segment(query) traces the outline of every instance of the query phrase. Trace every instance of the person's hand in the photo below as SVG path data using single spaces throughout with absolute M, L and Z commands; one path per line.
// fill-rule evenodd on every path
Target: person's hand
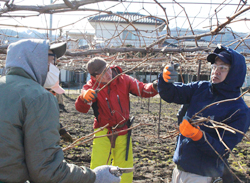
M 82 101 L 86 102 L 90 102 L 96 98 L 97 98 L 97 91 L 96 91 L 92 89 L 89 89 L 80 94 L 80 97 Z
M 158 92 L 158 80 L 154 80 L 152 84 L 153 88 Z
M 201 139 L 203 135 L 202 131 L 199 129 L 191 125 L 186 118 L 183 118 L 183 120 L 179 127 L 180 133 L 184 136 L 188 138 L 190 138 L 194 141 L 197 141 Z
M 96 175 L 96 179 L 94 183 L 119 183 L 121 180 L 121 178 L 114 175 L 110 173 L 110 168 L 115 166 L 107 165 L 101 165 L 103 166 L 99 166 L 92 170 L 94 171 Z
M 72 143 L 73 141 L 73 139 L 69 133 L 70 132 L 67 132 L 61 135 L 62 139 L 66 142 L 68 142 Z
M 178 72 L 177 74 L 176 70 L 179 65 L 180 64 L 173 64 L 165 66 L 165 68 L 163 70 L 163 78 L 165 82 L 172 83 L 178 81 Z

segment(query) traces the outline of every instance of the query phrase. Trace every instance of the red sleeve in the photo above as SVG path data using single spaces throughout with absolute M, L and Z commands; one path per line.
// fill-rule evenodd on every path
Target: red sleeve
M 127 75 L 124 75 L 124 77 L 126 77 L 127 82 L 128 80 L 129 86 L 129 91 L 130 93 L 135 95 L 138 96 L 145 98 L 153 97 L 154 96 L 158 94 L 158 92 L 153 88 L 153 84 L 151 83 L 147 83 L 139 82 L 138 80 Z
M 88 103 L 83 102 L 80 98 L 80 97 L 79 95 L 75 102 L 75 106 L 76 110 L 83 113 L 87 113 L 92 105 L 92 102 L 95 102 L 93 101 Z M 82 91 L 82 92 L 87 90 L 93 87 L 87 83 L 87 84 L 84 85 Z

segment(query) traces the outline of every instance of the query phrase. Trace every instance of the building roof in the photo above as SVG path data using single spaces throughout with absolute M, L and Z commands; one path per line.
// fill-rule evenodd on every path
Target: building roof
M 140 24 L 147 24 L 160 25 L 164 23 L 164 21 L 158 18 L 154 17 L 152 17 L 140 14 L 141 13 L 123 12 L 116 12 L 118 13 L 107 15 L 99 15 L 88 18 L 89 22 L 112 22 L 127 23 L 126 19 L 135 24 L 135 23 Z M 120 17 L 124 17 L 124 19 L 122 18 Z

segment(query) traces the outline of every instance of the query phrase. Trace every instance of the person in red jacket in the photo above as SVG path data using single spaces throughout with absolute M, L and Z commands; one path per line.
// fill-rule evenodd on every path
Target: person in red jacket
M 75 106 L 78 111 L 86 114 L 92 106 L 95 117 L 93 126 L 94 130 L 109 124 L 104 130 L 95 134 L 95 136 L 99 136 L 125 130 L 128 128 L 130 109 L 130 101 L 129 94 L 147 98 L 152 97 L 158 94 L 157 89 L 153 88 L 153 83 L 146 84 L 135 79 L 126 74 L 122 74 L 111 82 L 110 84 L 100 91 L 100 89 L 117 75 L 123 72 L 119 66 L 112 66 L 106 69 L 107 64 L 105 60 L 99 57 L 94 57 L 87 64 L 87 69 L 91 76 L 91 79 L 83 87 L 82 92 L 77 99 L 75 103 Z M 133 167 L 132 143 L 130 138 L 128 157 L 126 161 L 125 159 L 127 140 L 127 131 L 123 131 L 117 135 L 107 137 L 97 138 L 93 139 L 93 144 L 90 168 L 92 169 L 100 165 L 110 164 L 112 158 L 112 165 L 127 168 Z M 133 179 L 133 172 L 121 175 L 121 183 L 130 183 Z M 111 156 L 110 153 L 110 148 L 111 150 Z

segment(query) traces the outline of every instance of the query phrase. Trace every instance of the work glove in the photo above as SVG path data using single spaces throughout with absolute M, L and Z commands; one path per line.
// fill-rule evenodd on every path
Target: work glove
M 158 92 L 158 80 L 154 80 L 152 84 L 153 88 Z
M 121 180 L 121 178 L 114 175 L 110 173 L 110 168 L 115 166 L 107 165 L 101 165 L 103 166 L 99 166 L 92 170 L 94 171 L 96 175 L 96 179 L 94 183 L 119 183 Z
M 96 91 L 92 89 L 89 89 L 80 94 L 80 96 L 81 100 L 85 102 L 86 104 L 86 102 L 90 102 L 96 98 L 97 98 L 97 91 Z
M 178 80 L 178 73 L 176 71 L 177 67 L 178 69 L 179 64 L 173 64 L 165 66 L 165 68 L 163 70 L 163 77 L 164 81 L 170 83 L 177 82 Z
M 179 130 L 182 135 L 188 138 L 190 138 L 194 141 L 197 141 L 201 139 L 203 135 L 202 131 L 198 128 L 195 127 L 191 125 L 187 119 L 187 118 L 184 117 L 182 122 L 179 127 Z

